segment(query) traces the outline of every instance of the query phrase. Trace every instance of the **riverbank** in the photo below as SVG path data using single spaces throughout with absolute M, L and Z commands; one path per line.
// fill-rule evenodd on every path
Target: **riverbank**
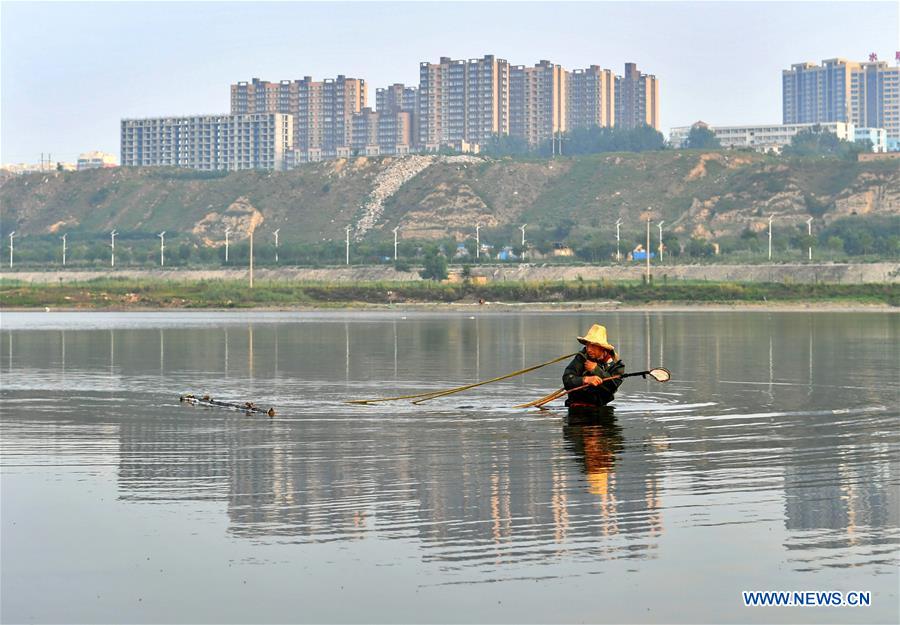
M 426 281 L 333 283 L 285 281 L 257 281 L 253 289 L 241 280 L 170 280 L 98 279 L 85 282 L 31 283 L 0 279 L 0 309 L 113 310 L 208 309 L 262 309 L 281 310 L 362 307 L 368 308 L 407 307 L 414 309 L 471 307 L 489 310 L 519 309 L 574 310 L 586 307 L 619 309 L 631 306 L 647 307 L 664 305 L 733 307 L 792 306 L 803 308 L 814 306 L 835 306 L 843 308 L 900 306 L 900 284 L 803 284 L 690 281 L 670 281 L 648 285 L 638 281 L 585 280 L 532 282 L 440 283 Z
M 900 262 L 878 262 L 874 263 L 793 263 L 771 264 L 672 264 L 654 265 L 650 270 L 655 282 L 688 281 L 789 283 L 820 284 L 900 283 Z M 491 283 L 506 282 L 630 281 L 641 282 L 647 269 L 640 263 L 616 265 L 564 265 L 523 263 L 495 265 L 471 265 L 471 274 Z M 65 283 L 104 279 L 179 281 L 222 280 L 248 283 L 249 271 L 245 268 L 213 269 L 191 268 L 149 269 L 101 268 L 97 269 L 69 269 L 62 271 L 0 271 L 0 282 L 7 279 L 33 283 Z M 424 282 L 416 271 L 396 271 L 392 265 L 359 265 L 351 266 L 318 268 L 302 267 L 274 267 L 257 268 L 254 273 L 256 281 L 338 283 L 381 282 Z M 460 268 L 451 268 L 451 274 L 459 277 Z

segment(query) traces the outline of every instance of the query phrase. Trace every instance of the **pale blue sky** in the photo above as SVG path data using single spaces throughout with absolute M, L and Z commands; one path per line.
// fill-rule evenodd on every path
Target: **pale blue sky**
M 230 83 L 255 77 L 272 80 L 345 75 L 366 79 L 372 105 L 376 88 L 395 82 L 418 84 L 418 62 L 446 56 L 463 59 L 492 53 L 515 64 L 531 65 L 545 58 L 571 69 L 597 64 L 621 74 L 626 60 L 661 79 L 662 130 L 702 119 L 714 124 L 781 122 L 781 71 L 792 63 L 836 57 L 864 60 L 872 50 L 891 63 L 900 45 L 900 2 L 868 2 L 520 3 L 224 3 L 44 3 L 3 1 L 0 9 L 0 158 L 4 162 L 37 162 L 41 152 L 52 152 L 54 160 L 74 160 L 79 152 L 98 149 L 117 154 L 120 118 L 228 112 Z

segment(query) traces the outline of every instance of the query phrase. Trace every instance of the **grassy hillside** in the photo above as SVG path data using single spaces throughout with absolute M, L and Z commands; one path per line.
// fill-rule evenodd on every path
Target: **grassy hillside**
M 486 160 L 455 162 L 437 160 L 386 196 L 379 218 L 365 236 L 373 240 L 389 240 L 393 226 L 400 225 L 403 238 L 469 237 L 476 222 L 509 239 L 519 224 L 528 222 L 530 239 L 542 236 L 563 240 L 572 233 L 605 228 L 622 217 L 627 232 L 640 233 L 642 215 L 652 206 L 654 222 L 662 218 L 683 241 L 695 235 L 711 240 L 764 229 L 766 216 L 774 212 L 783 223 L 800 224 L 811 214 L 826 224 L 853 213 L 893 217 L 900 214 L 900 169 L 895 161 L 858 163 L 835 159 L 775 157 L 739 152 L 664 151 L 626 154 L 604 154 L 549 160 Z M 7 179 L 0 187 L 1 235 L 14 229 L 24 236 L 68 233 L 169 231 L 209 244 L 218 244 L 226 226 L 235 231 L 233 240 L 243 238 L 253 222 L 265 237 L 280 227 L 282 240 L 309 243 L 343 239 L 345 225 L 356 225 L 379 180 L 390 178 L 400 158 L 353 159 L 306 165 L 290 172 L 270 173 L 253 171 L 224 174 L 153 168 L 35 174 Z

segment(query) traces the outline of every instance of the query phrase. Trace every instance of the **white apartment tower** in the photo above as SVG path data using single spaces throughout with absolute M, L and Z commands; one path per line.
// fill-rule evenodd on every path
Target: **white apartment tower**
M 207 170 L 231 171 L 249 169 L 283 170 L 287 168 L 294 137 L 293 120 L 290 115 L 275 113 L 237 115 L 214 115 L 121 120 L 121 166 L 163 166 Z

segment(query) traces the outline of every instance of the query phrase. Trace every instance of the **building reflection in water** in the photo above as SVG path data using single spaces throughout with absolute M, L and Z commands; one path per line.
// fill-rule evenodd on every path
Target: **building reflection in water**
M 625 454 L 622 430 L 611 410 L 602 419 L 570 420 L 563 426 L 560 444 L 551 449 L 522 446 L 511 436 L 486 439 L 478 428 L 447 430 L 442 441 L 410 437 L 410 430 L 399 431 L 387 442 L 391 455 L 370 448 L 370 436 L 362 426 L 354 437 L 302 434 L 289 424 L 235 414 L 223 416 L 241 427 L 209 427 L 216 414 L 185 408 L 171 418 L 126 421 L 121 427 L 119 483 L 123 500 L 225 499 L 228 503 L 229 530 L 237 536 L 313 542 L 360 539 L 373 532 L 382 538 L 418 539 L 423 558 L 454 567 L 490 565 L 577 551 L 578 558 L 655 558 L 655 539 L 662 531 L 658 481 L 644 450 L 636 454 Z M 465 457 L 445 457 L 445 449 L 467 449 Z M 617 476 L 616 470 L 622 454 L 626 475 Z

